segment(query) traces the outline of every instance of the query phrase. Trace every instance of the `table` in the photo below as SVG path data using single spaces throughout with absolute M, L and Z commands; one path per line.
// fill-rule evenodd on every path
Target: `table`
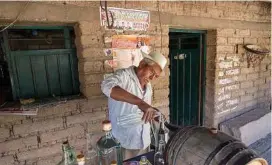
M 153 164 L 154 164 L 154 151 L 150 151 L 152 152 L 148 152 L 144 154 L 140 155 L 130 159 L 128 159 L 122 162 L 133 161 L 140 161 L 141 157 L 142 156 L 146 156 L 150 163 Z

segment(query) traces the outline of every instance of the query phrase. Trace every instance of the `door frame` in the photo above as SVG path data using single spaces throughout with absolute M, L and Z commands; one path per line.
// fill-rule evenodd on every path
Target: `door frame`
M 205 91 L 206 85 L 206 50 L 207 46 L 206 42 L 207 36 L 207 31 L 205 30 L 197 30 L 185 29 L 169 28 L 169 32 L 173 32 L 188 33 L 201 34 L 201 41 L 202 43 L 200 49 L 202 49 L 200 56 L 201 64 L 200 62 L 201 74 L 201 80 L 199 84 L 199 90 L 197 90 L 201 93 L 200 97 L 201 97 L 199 105 L 200 105 L 200 108 L 198 110 L 198 123 L 201 127 L 202 126 L 204 125 L 205 109 L 205 95 L 206 89 Z M 171 74 L 171 69 L 170 71 L 170 76 Z M 170 106 L 169 104 L 169 108 L 170 110 Z M 170 40 L 170 35 L 169 38 Z M 171 88 L 170 85 L 169 87 Z M 170 54 L 168 55 L 170 56 Z M 172 57 L 168 57 L 170 58 Z M 170 42 L 169 43 L 170 45 Z M 170 52 L 170 49 L 169 50 Z M 171 110 L 170 111 L 171 113 Z

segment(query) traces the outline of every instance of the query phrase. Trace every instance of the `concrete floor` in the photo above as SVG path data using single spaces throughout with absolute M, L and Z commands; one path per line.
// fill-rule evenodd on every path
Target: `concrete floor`
M 257 152 L 257 154 L 258 154 L 262 157 L 267 160 L 268 164 L 269 165 L 271 165 L 271 133 L 266 136 L 266 137 L 261 139 L 254 143 L 249 146 L 249 148 L 250 148 Z

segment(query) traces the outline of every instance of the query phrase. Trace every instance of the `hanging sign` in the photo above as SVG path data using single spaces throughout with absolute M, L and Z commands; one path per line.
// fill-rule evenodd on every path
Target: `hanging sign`
M 112 38 L 112 48 L 127 49 L 138 49 L 142 48 L 146 46 L 150 46 L 151 38 L 150 36 L 146 35 L 113 35 Z
M 108 17 L 109 25 L 113 25 L 112 28 L 112 29 L 121 30 L 126 30 L 141 31 L 145 31 L 148 29 L 150 22 L 150 12 L 148 11 L 137 10 L 127 9 L 117 8 L 109 7 L 107 8 L 108 12 Z M 108 28 L 107 16 L 105 10 L 100 7 L 100 14 L 101 26 L 105 26 L 107 30 Z

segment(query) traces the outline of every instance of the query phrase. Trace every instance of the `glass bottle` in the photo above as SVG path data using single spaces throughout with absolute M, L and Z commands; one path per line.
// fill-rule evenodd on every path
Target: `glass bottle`
M 158 133 L 159 137 L 158 141 L 162 140 L 165 141 L 165 132 L 164 123 L 162 122 L 160 122 L 160 127 Z
M 164 153 L 165 146 L 165 142 L 162 140 L 160 140 L 159 143 L 158 150 L 154 155 L 154 165 L 164 165 L 165 163 L 163 155 Z
M 58 163 L 58 165 L 76 165 L 77 163 L 76 155 L 74 150 L 69 144 L 68 140 L 64 142 L 63 142 L 62 146 L 63 156 L 61 162 Z
M 159 149 L 159 145 L 160 141 L 161 141 L 165 142 L 163 143 L 166 144 L 165 132 L 165 128 L 164 123 L 161 119 L 160 122 L 160 124 L 158 134 L 156 145 L 155 151 L 156 153 Z
M 103 128 L 104 133 L 105 131 L 105 135 L 100 138 L 97 142 L 97 148 L 99 165 L 109 165 L 113 162 L 117 162 L 117 165 L 122 165 L 123 157 L 122 158 L 121 146 L 119 142 L 112 136 L 111 129 L 111 124 L 109 120 L 106 120 L 102 122 Z
M 141 158 L 139 164 L 142 165 L 150 165 L 150 164 L 147 158 L 145 157 L 147 156 L 141 156 Z
M 87 142 L 86 159 L 86 164 L 91 165 L 97 165 L 98 163 L 98 159 L 96 147 L 96 142 L 105 134 L 103 134 L 100 132 L 96 132 L 94 133 L 88 133 L 87 136 Z

